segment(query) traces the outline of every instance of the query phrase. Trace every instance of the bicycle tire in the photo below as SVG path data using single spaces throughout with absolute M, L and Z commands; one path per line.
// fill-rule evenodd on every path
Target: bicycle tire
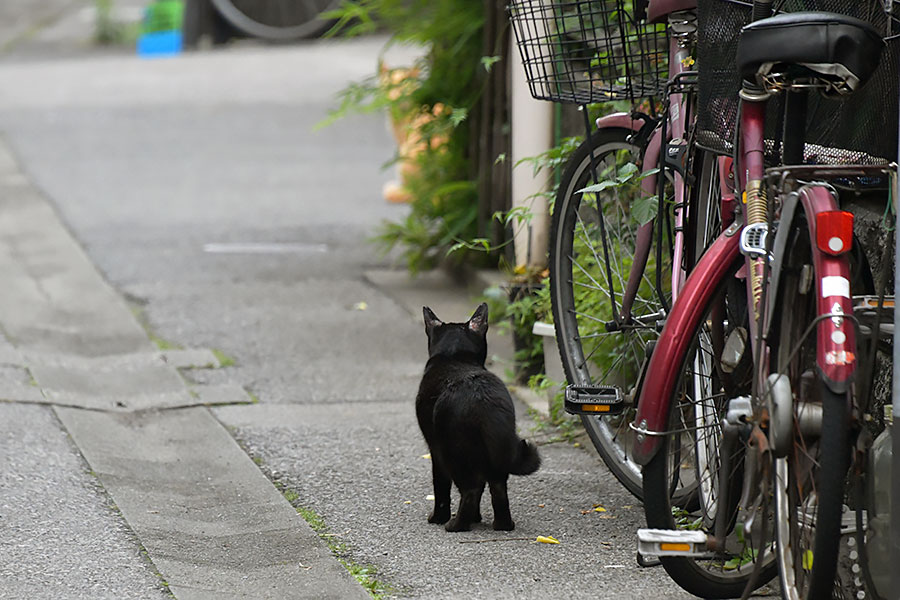
M 654 322 L 638 334 L 625 331 L 606 335 L 610 347 L 620 350 L 626 345 L 629 352 L 619 352 L 620 356 L 630 355 L 629 376 L 610 382 L 610 368 L 604 370 L 586 359 L 603 346 L 601 341 L 588 352 L 582 342 L 589 336 L 597 336 L 598 317 L 583 306 L 591 303 L 609 318 L 613 311 L 608 290 L 592 289 L 590 300 L 578 299 L 575 290 L 578 276 L 591 280 L 587 267 L 573 268 L 578 262 L 575 240 L 579 221 L 585 234 L 584 222 L 578 216 L 583 207 L 582 195 L 577 192 L 591 183 L 591 148 L 599 176 L 603 181 L 604 173 L 629 161 L 640 164 L 642 150 L 631 141 L 634 131 L 609 126 L 595 132 L 573 152 L 561 179 L 554 207 L 551 229 L 550 270 L 551 303 L 557 330 L 557 346 L 568 382 L 579 385 L 621 383 L 631 385 L 629 396 L 636 398 L 649 348 L 658 335 Z M 692 190 L 686 224 L 684 267 L 688 272 L 719 230 L 718 170 L 714 154 L 702 153 L 695 156 L 692 162 L 697 185 Z M 616 478 L 636 497 L 643 498 L 641 468 L 630 456 L 633 433 L 629 426 L 634 415 L 633 407 L 616 417 L 582 416 L 582 422 L 598 454 Z M 636 185 L 624 192 L 616 187 L 602 199 L 605 204 L 614 203 L 621 218 L 606 219 L 607 230 L 618 244 L 611 252 L 618 301 L 627 278 L 625 270 L 633 256 L 633 242 L 636 235 L 635 223 L 628 221 L 630 207 L 641 192 Z M 654 267 L 656 256 L 651 252 L 635 305 L 642 314 L 661 314 L 663 306 L 657 295 Z M 586 253 L 600 272 L 594 279 L 603 281 L 605 277 L 602 247 Z M 687 505 L 694 501 L 694 490 L 674 490 L 676 505 Z M 663 285 L 668 295 L 672 267 L 671 260 L 663 265 Z M 583 245 L 592 238 L 588 235 L 581 235 Z
M 335 21 L 319 18 L 322 13 L 336 8 L 341 4 L 340 0 L 266 0 L 262 2 L 251 0 L 211 0 L 218 12 L 232 25 L 239 30 L 251 36 L 271 41 L 286 41 L 316 37 L 328 29 Z
M 713 533 L 717 519 L 728 519 L 728 532 L 724 549 L 711 558 L 680 556 L 659 557 L 670 578 L 686 591 L 704 598 L 732 598 L 741 596 L 751 580 L 758 588 L 777 575 L 777 563 L 769 549 L 772 537 L 763 519 L 760 535 L 750 536 L 749 548 L 745 537 L 734 525 L 738 509 L 738 496 L 743 477 L 741 471 L 743 447 L 739 444 L 731 461 L 737 467 L 730 475 L 730 500 L 723 509 L 716 497 L 721 470 L 721 424 L 728 399 L 749 393 L 752 383 L 752 364 L 748 348 L 729 374 L 722 370 L 723 340 L 748 323 L 745 290 L 735 275 L 742 262 L 742 256 L 721 276 L 702 310 L 695 312 L 695 321 L 686 326 L 686 338 L 691 340 L 680 357 L 673 357 L 672 364 L 680 365 L 679 380 L 671 391 L 667 434 L 662 437 L 661 446 L 643 469 L 644 506 L 647 526 L 654 529 L 673 529 L 686 528 Z M 681 513 L 676 515 L 669 491 L 679 479 L 698 482 L 700 508 L 692 514 Z M 711 416 L 697 427 L 698 407 L 708 407 Z M 765 562 L 761 565 L 755 565 L 758 557 Z M 701 460 L 700 452 L 708 454 Z
M 581 223 L 581 243 L 589 245 L 591 239 L 580 213 L 584 207 L 579 191 L 591 184 L 591 148 L 600 179 L 610 169 L 616 169 L 627 162 L 639 163 L 641 149 L 631 141 L 632 131 L 624 128 L 604 128 L 596 131 L 574 151 L 561 178 L 552 216 L 550 258 L 550 290 L 552 310 L 557 333 L 557 345 L 568 383 L 582 385 L 602 385 L 608 383 L 606 375 L 596 372 L 602 368 L 584 358 L 592 354 L 581 343 L 589 335 L 595 335 L 596 314 L 588 314 L 584 307 L 588 300 L 577 293 L 576 287 L 586 284 L 575 277 L 595 278 L 592 272 L 602 268 L 602 249 L 590 248 L 590 257 L 596 264 L 582 266 L 577 262 L 581 254 L 577 252 L 579 228 Z M 635 496 L 641 497 L 641 469 L 629 456 L 632 410 L 619 415 L 610 417 L 582 416 L 582 422 L 596 450 L 613 475 Z M 590 301 L 597 304 L 598 312 L 611 311 L 608 292 L 594 288 Z M 628 200 L 621 195 L 619 189 L 613 189 L 603 200 L 617 203 L 615 208 L 627 211 Z M 632 354 L 634 364 L 642 362 L 647 340 L 642 339 L 639 354 Z M 607 229 L 611 236 L 617 235 L 617 225 L 609 221 Z M 631 380 L 636 382 L 637 374 L 632 363 Z M 622 273 L 616 274 L 622 281 Z
M 810 281 L 807 270 L 812 269 L 812 282 L 816 280 L 807 225 L 802 217 L 797 217 L 791 237 L 792 241 L 785 252 L 778 294 L 779 302 L 794 309 L 781 312 L 779 321 L 774 324 L 776 347 L 771 350 L 777 361 L 773 370 L 789 377 L 793 394 L 794 423 L 791 448 L 785 457 L 775 459 L 775 505 L 778 560 L 784 597 L 790 600 L 801 600 L 831 597 L 834 588 L 840 541 L 845 481 L 851 452 L 848 433 L 850 426 L 850 404 L 846 393 L 835 393 L 817 377 L 815 328 L 808 327 L 817 314 L 815 288 L 803 292 L 801 280 Z M 807 410 L 811 415 L 816 407 L 821 407 L 821 430 L 817 438 L 811 433 L 801 432 L 799 425 Z

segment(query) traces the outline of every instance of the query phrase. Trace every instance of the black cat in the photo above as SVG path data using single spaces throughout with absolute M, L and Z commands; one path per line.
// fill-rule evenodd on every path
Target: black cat
M 494 514 L 493 529 L 512 530 L 515 526 L 510 513 L 506 481 L 510 474 L 525 475 L 535 472 L 541 464 L 536 446 L 519 438 L 516 432 L 514 405 L 506 386 L 484 366 L 487 354 L 488 307 L 482 303 L 466 323 L 442 323 L 428 307 L 423 308 L 429 355 L 416 400 L 416 411 L 419 424 L 431 452 L 435 503 L 429 522 L 444 524 L 447 531 L 468 531 L 472 523 L 481 522 L 480 503 L 486 482 L 490 489 Z M 461 498 L 457 514 L 451 521 L 450 502 L 451 482 L 456 484 Z

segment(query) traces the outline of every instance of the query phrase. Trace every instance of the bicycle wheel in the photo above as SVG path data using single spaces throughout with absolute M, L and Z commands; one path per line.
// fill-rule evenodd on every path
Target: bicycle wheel
M 648 527 L 654 529 L 692 529 L 714 535 L 717 522 L 723 521 L 726 533 L 724 546 L 708 557 L 676 556 L 661 557 L 661 562 L 671 578 L 688 592 L 706 598 L 730 598 L 740 596 L 752 580 L 759 587 L 775 576 L 776 563 L 773 556 L 771 522 L 764 503 L 755 505 L 752 531 L 745 531 L 747 508 L 738 506 L 743 481 L 744 445 L 736 442 L 728 457 L 731 467 L 726 471 L 724 465 L 724 435 L 722 424 L 730 399 L 750 395 L 753 373 L 750 346 L 745 344 L 748 324 L 745 289 L 735 274 L 742 261 L 738 259 L 724 276 L 685 338 L 693 340 L 680 359 L 680 377 L 671 394 L 668 427 L 658 451 L 644 468 L 643 481 L 645 512 Z M 692 485 L 698 488 L 699 509 L 690 512 L 673 505 L 670 495 L 672 489 Z M 720 478 L 728 476 L 728 501 L 719 498 Z
M 242 32 L 258 38 L 274 41 L 282 41 L 314 37 L 322 33 L 333 23 L 318 16 L 324 12 L 337 8 L 340 4 L 340 0 L 211 0 L 216 8 L 225 19 Z
M 641 282 L 633 311 L 635 327 L 608 332 L 605 324 L 613 320 L 613 295 L 619 304 L 634 256 L 638 225 L 631 213 L 635 200 L 640 197 L 640 184 L 634 183 L 593 194 L 582 194 L 578 191 L 591 184 L 591 147 L 600 182 L 612 178 L 627 163 L 640 164 L 640 149 L 629 141 L 630 129 L 606 128 L 597 131 L 574 152 L 562 177 L 553 211 L 550 256 L 550 290 L 558 347 L 568 382 L 577 385 L 616 385 L 628 394 L 633 392 L 649 343 L 657 337 L 656 321 L 661 319 L 661 307 L 655 292 L 655 257 L 651 256 Z M 600 456 L 613 474 L 632 493 L 641 496 L 641 470 L 630 456 L 632 432 L 629 427 L 635 411 L 627 410 L 619 415 L 601 417 L 581 416 L 584 426 Z M 607 235 L 609 262 L 605 260 L 601 229 L 601 213 Z M 613 277 L 611 290 L 607 276 L 608 265 Z M 671 269 L 666 268 L 666 280 L 670 279 Z
M 840 541 L 845 478 L 849 464 L 849 403 L 847 394 L 835 394 L 820 380 L 816 366 L 816 328 L 810 326 L 816 318 L 816 286 L 809 283 L 817 281 L 807 226 L 803 217 L 797 217 L 786 252 L 779 285 L 779 304 L 792 309 L 782 311 L 770 337 L 776 341 L 771 351 L 775 361 L 772 371 L 788 377 L 792 391 L 793 427 L 785 457 L 775 460 L 775 506 L 778 547 L 777 552 L 784 596 L 791 600 L 830 598 L 835 587 L 835 574 Z

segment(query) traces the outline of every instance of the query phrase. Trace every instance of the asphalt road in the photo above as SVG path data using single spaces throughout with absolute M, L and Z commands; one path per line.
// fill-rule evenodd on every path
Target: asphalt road
M 456 535 L 427 523 L 430 468 L 413 415 L 413 397 L 426 355 L 420 309 L 423 293 L 442 318 L 461 321 L 475 305 L 466 292 L 437 276 L 385 288 L 383 273 L 392 266 L 367 240 L 383 219 L 401 219 L 407 209 L 383 202 L 380 187 L 392 176 L 380 168 L 393 154 L 392 142 L 381 115 L 354 116 L 314 132 L 346 82 L 372 74 L 384 38 L 347 42 L 320 42 L 288 47 L 245 46 L 162 61 L 140 61 L 129 54 L 12 56 L 0 62 L 0 131 L 31 182 L 44 193 L 102 275 L 145 321 L 156 337 L 181 346 L 217 348 L 236 361 L 231 367 L 182 371 L 188 383 L 240 386 L 259 402 L 211 410 L 272 482 L 295 506 L 320 516 L 329 539 L 338 541 L 345 561 L 371 570 L 390 596 L 405 598 L 688 598 L 658 569 L 639 569 L 634 559 L 634 531 L 644 522 L 640 505 L 614 481 L 592 452 L 571 444 L 521 411 L 521 433 L 540 442 L 544 465 L 537 474 L 510 482 L 515 532 L 494 532 L 487 526 Z M 97 555 L 117 565 L 116 551 L 129 555 L 142 581 L 123 579 L 122 589 L 101 589 L 83 597 L 148 597 L 159 593 L 152 546 L 148 555 L 140 553 L 140 528 L 104 506 L 110 501 L 68 440 L 59 474 L 77 473 L 70 489 L 87 492 L 113 538 L 98 541 Z M 20 463 L 46 459 L 45 441 L 8 435 L 4 444 L 35 449 L 36 459 L 23 449 Z M 69 421 L 61 424 L 43 409 L 13 405 L 15 411 L 40 411 L 36 421 L 64 438 Z M 555 536 L 560 545 L 533 544 L 537 535 Z M 46 597 L 78 596 L 65 585 Z M 57 577 L 80 570 L 77 557 Z M 60 535 L 73 541 L 83 534 L 75 529 Z M 17 469 L 25 479 L 32 468 L 24 464 Z M 41 597 L 37 583 L 29 597 Z

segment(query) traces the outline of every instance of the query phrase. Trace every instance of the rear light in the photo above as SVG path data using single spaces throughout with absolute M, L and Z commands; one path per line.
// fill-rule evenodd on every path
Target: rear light
M 845 211 L 827 211 L 816 214 L 816 240 L 817 246 L 822 252 L 832 255 L 839 255 L 849 251 L 852 247 L 853 231 L 853 214 Z

